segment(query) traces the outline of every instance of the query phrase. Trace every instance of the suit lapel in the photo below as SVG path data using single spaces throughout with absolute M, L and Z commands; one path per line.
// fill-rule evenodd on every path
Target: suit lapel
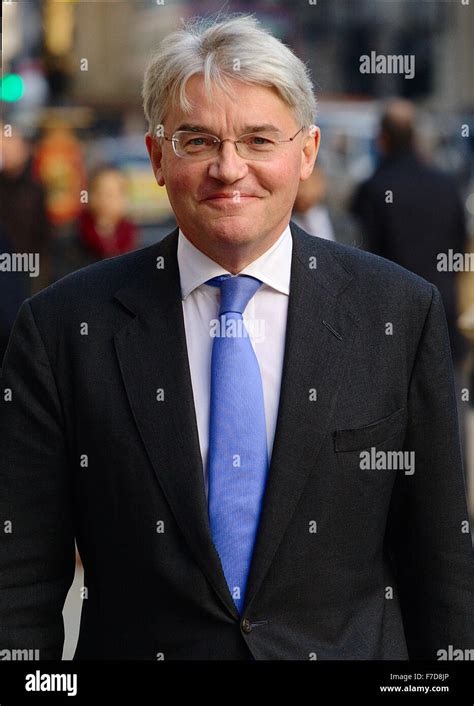
M 188 361 L 177 258 L 178 229 L 161 242 L 143 250 L 143 263 L 132 277 L 131 282 L 116 293 L 116 297 L 135 317 L 115 335 L 115 345 L 122 376 L 133 415 L 157 478 L 177 522 L 198 564 L 224 605 L 235 618 L 238 614 L 229 592 L 217 553 L 210 535 L 202 466 L 189 365 Z M 163 390 L 164 399 L 157 402 L 157 392 Z M 162 258 L 163 269 L 157 269 L 158 258 Z
M 293 247 L 285 349 L 277 424 L 263 508 L 247 586 L 246 601 L 247 609 L 257 594 L 301 495 L 310 470 L 317 464 L 318 454 L 332 415 L 338 389 L 348 358 L 356 322 L 338 302 L 338 296 L 348 285 L 352 277 L 321 243 L 320 239 L 310 236 L 290 222 L 293 240 Z M 311 390 L 316 392 L 317 401 L 310 401 Z

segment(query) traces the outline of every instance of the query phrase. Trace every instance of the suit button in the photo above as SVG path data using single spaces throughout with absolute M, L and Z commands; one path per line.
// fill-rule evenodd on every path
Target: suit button
M 250 633 L 252 629 L 252 625 L 250 621 L 246 618 L 242 620 L 241 624 L 242 630 L 246 633 Z

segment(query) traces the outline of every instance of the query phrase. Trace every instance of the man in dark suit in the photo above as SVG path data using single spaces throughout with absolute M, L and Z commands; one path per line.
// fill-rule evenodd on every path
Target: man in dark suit
M 0 503 L 4 529 L 0 550 L 0 648 L 35 647 L 43 659 L 60 657 L 63 639 L 62 607 L 74 573 L 74 537 L 83 559 L 86 591 L 76 658 L 279 660 L 436 658 L 439 650 L 472 648 L 474 633 L 474 572 L 460 457 L 448 337 L 440 294 L 434 286 L 384 259 L 306 234 L 289 220 L 298 183 L 312 172 L 320 134 L 277 89 L 251 80 L 267 56 L 277 86 L 300 86 L 303 97 L 311 94 L 303 64 L 250 18 L 237 18 L 168 37 L 145 76 L 145 110 L 151 123 L 164 125 L 163 140 L 147 134 L 147 146 L 158 183 L 166 184 L 179 226 L 159 244 L 87 267 L 57 282 L 23 304 L 7 349 L 2 379 Z M 185 88 L 191 111 L 176 100 L 157 121 L 163 77 L 169 79 L 182 61 L 195 68 L 186 46 L 205 60 L 204 48 L 230 77 L 229 58 L 242 57 L 242 76 L 224 89 L 215 82 L 210 98 L 201 73 L 190 77 Z M 256 52 L 254 70 L 245 46 Z M 208 60 L 203 71 L 216 72 Z
M 464 253 L 467 248 L 467 231 L 462 200 L 454 180 L 447 174 L 427 163 L 419 156 L 416 149 L 415 120 L 414 106 L 408 101 L 397 99 L 389 103 L 382 117 L 379 140 L 382 159 L 375 173 L 358 187 L 354 195 L 351 207 L 353 214 L 360 220 L 370 251 L 395 262 L 433 283 L 440 291 L 446 313 L 454 362 L 459 363 L 466 354 L 467 346 L 457 326 L 458 310 L 456 292 L 456 272 L 439 269 L 439 255 L 448 253 L 450 249 L 457 253 Z

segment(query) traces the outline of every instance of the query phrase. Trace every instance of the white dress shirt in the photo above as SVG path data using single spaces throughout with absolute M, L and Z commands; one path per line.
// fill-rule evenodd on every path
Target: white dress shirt
M 249 302 L 243 314 L 243 319 L 259 363 L 262 381 L 266 422 L 268 454 L 270 461 L 273 445 L 278 411 L 285 342 L 292 253 L 292 236 L 288 225 L 277 241 L 264 254 L 244 268 L 239 274 L 248 274 L 264 282 Z M 187 347 L 203 468 L 206 497 L 208 493 L 207 465 L 209 434 L 211 359 L 213 339 L 211 332 L 211 322 L 219 319 L 220 289 L 204 283 L 209 279 L 224 274 L 231 274 L 195 247 L 179 228 L 177 255 Z

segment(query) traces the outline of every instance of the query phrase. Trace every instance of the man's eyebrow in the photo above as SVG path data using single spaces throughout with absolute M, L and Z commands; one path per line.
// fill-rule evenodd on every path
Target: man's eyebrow
M 267 124 L 253 125 L 248 125 L 244 127 L 244 131 L 242 134 L 249 132 L 258 132 L 267 131 L 280 132 L 280 129 L 274 125 L 266 123 Z
M 182 123 L 175 131 L 185 130 L 190 131 L 205 132 L 205 133 L 209 132 L 209 129 L 204 126 L 195 124 L 187 123 Z
M 272 124 L 266 123 L 267 124 L 253 125 L 249 125 L 245 126 L 240 134 L 243 135 L 247 133 L 260 132 L 267 131 L 280 132 L 279 128 Z M 183 130 L 188 131 L 197 132 L 201 132 L 209 134 L 215 134 L 212 129 L 205 126 L 192 123 L 182 123 L 175 131 L 175 132 Z

